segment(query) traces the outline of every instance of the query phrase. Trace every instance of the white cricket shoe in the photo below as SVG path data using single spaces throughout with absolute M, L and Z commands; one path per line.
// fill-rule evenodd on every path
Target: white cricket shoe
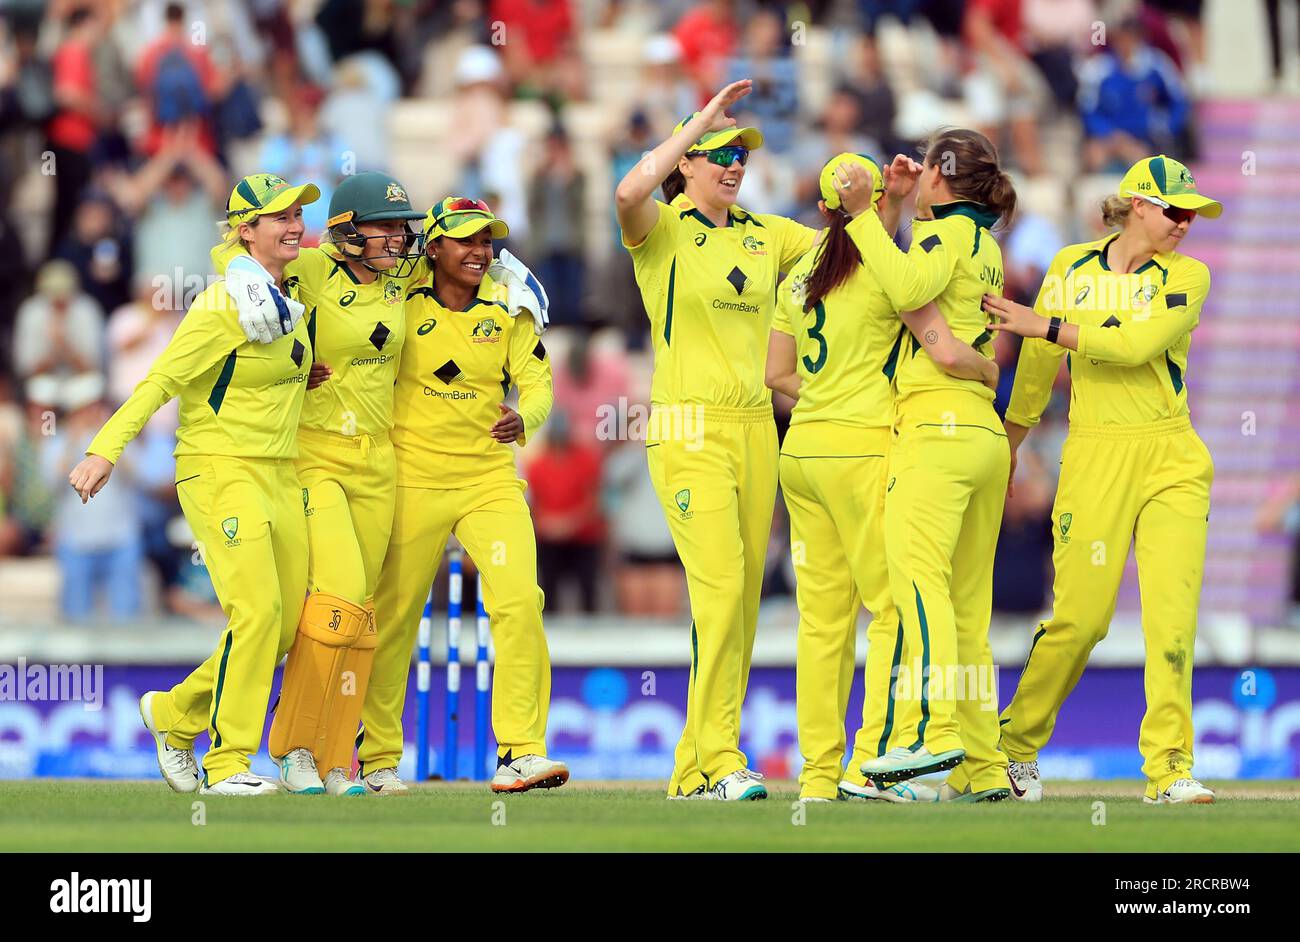
M 522 792 L 537 788 L 555 788 L 563 785 L 568 781 L 570 773 L 565 764 L 546 757 L 534 754 L 526 755 L 511 759 L 508 752 L 499 765 L 491 782 L 491 791 L 496 792 Z
M 1156 799 L 1144 796 L 1144 802 L 1148 804 L 1181 803 L 1193 803 L 1204 804 L 1215 803 L 1215 793 L 1210 789 L 1194 779 L 1189 777 L 1176 780 L 1166 789 L 1160 793 Z
M 411 790 L 400 778 L 394 768 L 385 768 L 368 773 L 360 779 L 369 794 L 380 795 L 405 795 Z
M 714 800 L 735 801 L 768 799 L 768 793 L 761 781 L 764 776 L 745 768 L 741 768 L 719 780 L 710 790 Z
M 896 803 L 930 803 L 939 801 L 939 795 L 937 790 L 917 780 L 905 780 L 881 788 L 876 786 L 869 778 L 864 785 L 858 785 L 846 779 L 840 782 L 838 788 L 841 799 L 849 800 L 881 800 Z
M 367 793 L 363 785 L 352 780 L 347 771 L 341 768 L 334 768 L 329 771 L 324 780 L 324 787 L 327 794 L 334 796 L 363 796 Z
M 160 771 L 170 788 L 178 793 L 191 793 L 199 789 L 202 781 L 202 774 L 194 756 L 193 750 L 177 749 L 167 745 L 165 732 L 159 729 L 155 724 L 152 713 L 152 699 L 160 691 L 146 691 L 139 700 L 139 710 L 144 724 L 155 740 L 157 758 Z
M 325 788 L 317 770 L 315 760 L 310 750 L 303 748 L 295 748 L 278 760 L 280 780 L 285 790 L 292 794 L 316 795 L 325 793 Z
M 682 793 L 679 785 L 679 793 L 675 795 L 667 795 L 668 800 L 711 800 L 713 796 L 705 785 L 702 784 L 689 793 Z
M 199 793 L 205 795 L 232 796 L 257 796 L 277 793 L 280 789 L 274 782 L 248 772 L 239 772 L 211 786 L 205 785 L 199 788 Z
M 920 776 L 954 768 L 964 760 L 965 752 L 961 749 L 948 750 L 933 756 L 924 745 L 914 750 L 904 747 L 898 747 L 881 756 L 861 764 L 860 771 L 878 785 L 887 785 L 916 778 Z
M 1021 762 L 1010 760 L 1007 773 L 1012 795 L 1016 800 L 1031 802 L 1040 802 L 1043 797 L 1043 788 L 1037 761 Z

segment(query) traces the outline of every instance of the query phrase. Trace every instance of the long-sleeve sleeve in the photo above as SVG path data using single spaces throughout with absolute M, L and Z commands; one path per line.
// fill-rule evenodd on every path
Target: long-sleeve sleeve
M 86 453 L 100 455 L 115 464 L 127 445 L 161 406 L 179 394 L 182 389 L 246 341 L 232 311 L 195 305 L 186 315 L 164 351 L 155 362 L 146 378 L 140 382 L 127 400 L 113 415 L 94 438 Z
M 862 213 L 848 224 L 847 231 L 857 246 L 865 264 L 872 271 L 896 310 L 908 311 L 920 308 L 937 297 L 951 279 L 956 262 L 955 256 L 945 241 L 938 225 L 914 225 L 913 241 L 909 253 L 903 253 L 888 234 L 876 212 L 868 211 Z
M 1065 348 L 1042 339 L 1030 338 L 1022 342 L 1015 370 L 1012 390 L 1005 415 L 1006 421 L 1025 427 L 1032 427 L 1038 423 L 1051 398 L 1052 388 L 1066 352 Z M 1034 305 L 1034 311 L 1044 318 L 1061 315 L 1062 255 L 1058 254 L 1045 275 Z
M 510 338 L 509 371 L 519 389 L 519 414 L 524 423 L 525 431 L 518 443 L 522 446 L 539 429 L 549 415 L 554 401 L 551 363 L 543 342 L 533 331 L 531 321 L 514 323 Z
M 1117 327 L 1079 326 L 1078 353 L 1082 356 L 1116 365 L 1137 366 L 1149 361 L 1167 349 L 1179 338 L 1195 328 L 1210 285 L 1209 269 L 1202 264 L 1189 265 L 1183 277 L 1174 277 L 1163 291 L 1153 299 L 1147 312 L 1135 316 Z

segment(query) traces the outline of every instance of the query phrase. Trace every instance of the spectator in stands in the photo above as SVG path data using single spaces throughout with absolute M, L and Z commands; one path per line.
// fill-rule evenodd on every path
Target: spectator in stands
M 504 43 L 494 36 L 490 40 L 503 50 L 506 73 L 520 96 L 573 100 L 585 97 L 585 80 L 578 48 L 575 22 L 570 0 L 493 0 L 489 5 L 488 19 L 494 26 L 499 22 L 504 30 Z
M 0 376 L 11 375 L 14 368 L 13 353 L 17 311 L 29 288 L 29 271 L 25 251 L 17 230 L 11 223 L 3 202 L 0 202 Z
M 858 119 L 856 124 L 843 128 L 844 133 L 858 131 L 878 149 L 867 151 L 885 162 L 894 154 L 912 150 L 911 144 L 898 138 L 894 131 L 894 123 L 897 111 L 895 96 L 886 76 L 875 39 L 869 35 L 861 35 L 855 44 L 841 89 L 851 93 L 857 98 Z M 831 150 L 822 158 L 823 162 L 834 154 L 842 151 Z M 810 201 L 804 198 L 801 204 L 806 204 Z
M 25 416 L 16 396 L 12 378 L 0 371 L 0 558 L 18 555 L 23 545 L 23 532 L 17 516 L 18 510 L 14 503 L 17 452 L 24 435 Z
M 1256 514 L 1255 525 L 1257 530 L 1264 533 L 1285 534 L 1291 546 L 1291 550 L 1285 618 L 1285 624 L 1292 629 L 1300 630 L 1300 474 L 1290 474 L 1282 481 L 1275 483 L 1268 499 Z
M 304 244 L 316 244 L 326 227 L 329 203 L 335 186 L 343 176 L 345 155 L 350 149 L 349 144 L 341 137 L 322 128 L 319 117 L 324 91 L 315 85 L 299 84 L 293 90 L 288 101 L 289 125 L 285 131 L 265 138 L 257 163 L 257 170 L 276 174 L 285 179 L 313 181 L 320 190 L 321 197 L 303 208 L 303 218 L 307 233 Z
M 1053 95 L 1053 109 L 1067 113 L 1074 110 L 1078 89 L 1075 62 L 1092 51 L 1090 42 L 1099 16 L 1093 0 L 1023 0 L 1023 43 L 1030 58 L 1042 74 Z
M 334 74 L 334 83 L 320 111 L 319 120 L 324 132 L 332 138 L 346 142 L 349 154 L 354 155 L 356 166 L 350 172 L 378 171 L 387 173 L 392 156 L 388 123 L 391 105 L 400 96 L 400 79 L 394 68 L 377 53 L 369 52 L 355 55 L 339 65 Z
M 474 194 L 486 199 L 493 193 L 496 197 L 490 204 L 498 217 L 510 221 L 511 238 L 525 244 L 529 234 L 527 193 L 521 168 L 526 164 L 526 141 L 520 131 L 509 125 L 505 87 L 505 73 L 497 54 L 488 46 L 471 46 L 462 51 L 455 68 L 458 91 L 454 101 L 451 125 L 457 132 L 444 138 L 442 145 L 462 170 L 456 191 Z
M 1051 512 L 1056 485 L 1037 451 L 1029 451 L 1018 461 L 1015 481 L 1007 496 L 995 556 L 993 578 L 993 607 L 995 611 L 1007 613 L 1040 613 L 1048 607 L 1048 588 L 1051 582 L 1051 562 L 1053 547 Z
M 1166 55 L 1146 43 L 1141 25 L 1135 18 L 1127 18 L 1111 29 L 1107 51 L 1088 60 L 1082 68 L 1079 104 L 1085 132 L 1085 166 L 1092 172 L 1121 172 L 1137 160 L 1152 153 L 1182 153 L 1186 148 L 1190 103 L 1174 65 Z
M 552 359 L 555 406 L 565 413 L 574 440 L 582 444 L 608 445 L 617 436 L 610 434 L 611 418 L 625 414 L 626 400 L 629 394 L 629 377 L 625 354 L 616 348 L 606 348 L 597 352 L 593 350 L 591 334 L 586 330 L 577 330 L 573 335 L 569 348 L 565 354 Z
M 529 258 L 537 261 L 538 275 L 546 287 L 550 302 L 550 321 L 556 326 L 580 324 L 583 320 L 582 301 L 586 278 L 585 247 L 586 219 L 585 180 L 576 163 L 570 140 L 561 125 L 556 124 L 548 134 L 543 146 L 541 166 L 530 187 L 529 210 L 531 241 Z
M 1025 54 L 1020 0 L 970 0 L 966 8 L 964 35 L 972 54 L 971 62 L 963 82 L 965 97 L 975 128 L 996 143 L 1001 137 L 1000 130 L 1006 125 L 1012 144 L 1011 156 L 1016 166 L 1031 176 L 1042 173 L 1043 165 L 1037 123 L 1048 103 L 1049 91 L 1042 75 Z
M 184 4 L 175 2 L 166 4 L 164 33 L 145 48 L 135 67 L 136 87 L 149 103 L 151 124 L 142 148 L 145 154 L 153 156 L 163 147 L 165 131 L 181 124 L 195 128 L 189 144 L 211 155 L 216 153 L 216 140 L 212 123 L 215 103 L 225 96 L 225 83 L 207 51 L 206 41 L 196 42 L 191 25 L 187 23 Z
M 828 159 L 840 153 L 861 153 L 873 156 L 883 164 L 888 164 L 883 142 L 863 135 L 862 99 L 848 86 L 840 86 L 833 91 L 815 127 L 801 135 L 795 149 L 792 164 L 797 175 L 793 200 L 799 208 L 795 217 L 806 224 L 819 227 L 824 222 L 816 207 L 819 191 L 818 174 Z
M 615 554 L 615 587 L 619 612 L 626 615 L 674 618 L 680 614 L 685 593 L 685 578 L 661 506 L 650 480 L 643 443 L 629 440 L 615 446 L 605 459 L 602 484 L 602 499 L 609 522 L 612 547 Z
M 93 51 L 105 32 L 105 24 L 92 6 L 84 5 L 72 9 L 65 22 L 66 32 L 51 61 L 53 95 L 57 109 L 47 125 L 48 147 L 53 156 L 55 203 L 50 226 L 47 255 L 52 255 L 73 221 L 75 208 L 83 190 L 90 181 L 93 169 L 92 156 L 100 131 L 109 118 L 99 99 Z
M 179 126 L 165 132 L 161 149 L 134 176 L 113 178 L 114 196 L 129 214 L 137 217 L 133 247 L 135 278 L 164 279 L 154 286 L 170 288 L 172 306 L 183 310 L 197 293 L 205 288 L 212 267 L 208 252 L 217 238 L 213 220 L 221 218 L 229 190 L 224 169 L 208 154 L 196 146 L 197 132 L 192 126 Z
M 171 307 L 171 292 L 159 291 L 149 277 L 137 276 L 135 298 L 115 309 L 109 317 L 107 325 L 108 366 L 107 373 L 107 398 L 115 407 L 125 401 L 136 387 L 147 375 L 152 365 L 165 349 L 181 320 L 181 313 Z M 150 419 L 146 427 L 174 434 L 178 419 L 178 405 L 173 401 L 160 408 Z
M 42 458 L 46 480 L 56 489 L 55 513 L 50 536 L 61 572 L 60 613 L 66 620 L 85 621 L 95 613 L 97 595 L 106 595 L 109 618 L 118 622 L 139 616 L 141 607 L 140 570 L 142 551 L 136 495 L 132 486 L 105 489 L 83 508 L 79 494 L 64 485 L 73 467 L 81 460 L 94 435 L 112 413 L 104 397 L 103 378 L 92 375 L 69 383 L 64 402 L 66 411 L 55 434 L 45 440 Z M 130 482 L 133 476 L 132 459 L 124 457 L 114 468 Z
M 732 0 L 702 0 L 686 12 L 672 30 L 682 53 L 682 60 L 687 76 L 694 82 L 697 98 L 696 109 L 709 101 L 715 90 L 725 84 L 722 80 L 726 63 L 736 48 L 738 37 L 736 5 Z
M 781 154 L 793 146 L 799 110 L 798 66 L 790 54 L 782 17 L 774 9 L 766 8 L 756 13 L 746 24 L 743 51 L 730 59 L 726 71 L 725 84 L 748 78 L 754 80 L 751 94 L 744 99 L 741 108 L 746 117 L 737 116 L 739 123 L 757 125 L 763 128 L 765 148 Z
M 672 128 L 685 116 L 698 108 L 698 92 L 681 67 L 682 52 L 676 38 L 668 34 L 657 34 L 647 38 L 642 51 L 642 67 L 637 82 L 636 95 L 630 115 L 642 115 L 650 131 L 646 147 L 651 147 L 660 140 L 671 134 Z M 614 179 L 622 179 L 616 172 Z
M 19 307 L 15 327 L 14 358 L 15 375 L 29 386 L 36 382 L 36 388 L 51 390 L 40 397 L 43 403 L 54 406 L 62 405 L 63 384 L 75 378 L 99 375 L 104 363 L 104 316 L 94 299 L 80 291 L 76 270 L 67 261 L 55 260 L 46 263 L 38 272 L 35 294 Z
M 71 263 L 77 271 L 82 288 L 98 303 L 101 311 L 111 311 L 127 301 L 130 295 L 130 281 L 132 269 L 131 246 L 129 236 L 121 222 L 121 213 L 106 192 L 92 187 L 84 195 L 75 215 L 73 228 L 57 249 L 56 256 Z
M 597 612 L 599 586 L 602 568 L 601 551 L 605 537 L 605 527 L 600 500 L 601 452 L 595 445 L 574 440 L 567 413 L 557 408 L 548 419 L 543 448 L 528 461 L 527 475 L 537 539 L 540 583 L 550 610 L 562 609 L 562 591 L 570 581 L 578 585 L 581 611 L 589 614 Z
M 47 480 L 42 461 L 45 441 L 57 430 L 57 414 L 52 401 L 58 398 L 58 381 L 50 378 L 28 384 L 24 401 L 22 424 L 9 455 L 9 520 L 11 524 L 8 550 L 12 555 L 27 556 L 42 550 L 54 511 L 54 486 Z

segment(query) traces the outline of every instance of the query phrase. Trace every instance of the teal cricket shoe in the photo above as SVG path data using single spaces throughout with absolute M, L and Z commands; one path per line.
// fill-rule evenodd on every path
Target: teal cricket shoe
M 964 760 L 965 752 L 961 749 L 948 750 L 935 755 L 930 753 L 923 745 L 914 750 L 902 746 L 890 751 L 884 755 L 862 763 L 860 770 L 879 787 L 954 768 Z

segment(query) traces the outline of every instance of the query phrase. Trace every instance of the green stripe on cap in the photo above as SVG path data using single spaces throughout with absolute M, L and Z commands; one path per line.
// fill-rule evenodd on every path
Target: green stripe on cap
M 236 186 L 236 192 L 249 203 L 252 208 L 261 208 L 261 204 L 250 184 L 246 177 Z
M 1149 168 L 1158 191 L 1163 195 L 1166 194 L 1167 178 L 1165 162 L 1163 155 L 1150 159 Z

